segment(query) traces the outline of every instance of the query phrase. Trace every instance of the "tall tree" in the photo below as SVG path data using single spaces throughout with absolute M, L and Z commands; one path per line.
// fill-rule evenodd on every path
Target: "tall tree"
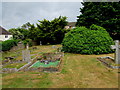
M 13 36 L 13 39 L 24 39 L 24 35 L 19 31 L 19 28 L 13 28 L 9 29 L 9 32 L 11 32 Z
M 42 42 L 42 44 L 46 44 L 48 43 L 53 44 L 57 44 L 61 43 L 63 39 L 66 32 L 67 31 L 63 28 L 67 25 L 67 23 L 66 19 L 68 18 L 64 17 L 60 16 L 60 17 L 54 19 L 50 21 L 45 19 L 41 21 L 40 20 L 38 24 L 37 22 L 37 26 L 36 28 L 34 24 L 30 24 L 29 22 L 25 24 L 24 23 L 21 27 L 14 29 L 10 29 L 9 31 L 14 34 L 15 39 L 23 39 L 21 40 L 30 39 L 37 41 L 39 43 L 41 40 Z M 22 35 L 22 38 L 19 36 Z M 18 36 L 20 37 L 17 37 Z
M 36 26 L 35 28 L 34 24 L 29 23 L 28 21 L 27 23 L 23 24 L 19 30 L 24 36 L 26 40 L 28 38 L 35 40 L 35 36 L 37 35 L 36 32 Z
M 28 21 L 27 23 L 22 25 L 21 27 L 9 29 L 9 33 L 10 31 L 13 35 L 13 38 L 16 39 L 23 39 L 21 40 L 29 39 L 29 38 L 34 40 L 36 35 L 37 35 L 36 32 L 36 26 L 35 28 L 34 24 L 30 24 Z
M 78 17 L 77 21 L 76 26 L 85 26 L 89 28 L 92 24 L 94 24 L 104 27 L 109 33 L 113 38 L 114 39 L 120 39 L 119 36 L 120 38 L 120 3 L 116 2 L 84 2 L 82 3 L 84 7 L 82 8 L 80 8 L 80 12 L 83 13 L 79 16 Z
M 39 21 L 39 24 L 37 24 L 38 35 L 37 35 L 39 39 L 37 40 L 41 40 L 43 43 L 44 44 L 48 43 L 52 44 L 56 44 L 61 43 L 64 37 L 64 35 L 66 31 L 64 28 L 67 24 L 66 18 L 67 19 L 66 17 L 61 17 L 61 16 L 58 18 L 56 18 L 51 21 L 44 19 L 43 21 Z

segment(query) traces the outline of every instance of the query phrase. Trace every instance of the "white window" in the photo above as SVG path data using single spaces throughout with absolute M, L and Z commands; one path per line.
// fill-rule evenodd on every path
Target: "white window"
M 5 38 L 8 38 L 8 35 L 5 35 Z

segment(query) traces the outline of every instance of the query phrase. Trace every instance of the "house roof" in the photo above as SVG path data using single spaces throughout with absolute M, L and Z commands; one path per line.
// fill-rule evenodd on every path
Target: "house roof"
M 73 27 L 75 27 L 76 22 L 68 22 L 68 24 L 66 25 Z
M 2 27 L 0 25 L 0 35 L 13 35 L 11 33 L 6 30 Z

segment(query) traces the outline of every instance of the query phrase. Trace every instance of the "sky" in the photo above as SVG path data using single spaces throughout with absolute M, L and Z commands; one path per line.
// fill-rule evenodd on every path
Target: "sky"
M 3 17 L 1 18 L 0 19 L 0 26 L 2 26 L 6 29 L 15 28 L 19 27 L 28 22 L 32 23 L 30 24 L 34 24 L 38 23 L 38 20 L 48 19 L 49 20 L 53 20 L 55 18 L 59 17 L 61 14 L 61 16 L 65 16 L 67 17 L 67 21 L 70 22 L 76 22 L 78 14 L 79 16 L 80 14 L 80 8 L 82 7 L 81 2 L 9 2 L 5 1 L 7 2 L 1 2 L 0 5 L 0 12 L 2 12 L 2 14 L 0 14 L 0 17 Z

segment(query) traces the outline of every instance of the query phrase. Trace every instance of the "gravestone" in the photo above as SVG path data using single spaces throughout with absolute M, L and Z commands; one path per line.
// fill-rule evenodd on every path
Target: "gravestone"
M 115 43 L 115 45 L 111 45 L 111 49 L 115 49 L 115 62 L 116 64 L 120 64 L 120 49 L 119 40 L 116 40 Z
M 40 45 L 42 45 L 42 42 L 40 40 Z
M 31 58 L 30 51 L 27 49 L 22 51 L 22 55 L 23 61 L 28 62 L 32 59 Z
M 54 49 L 58 47 L 54 45 L 52 45 L 52 49 L 53 47 Z
M 29 46 L 27 42 L 26 49 L 29 49 Z

